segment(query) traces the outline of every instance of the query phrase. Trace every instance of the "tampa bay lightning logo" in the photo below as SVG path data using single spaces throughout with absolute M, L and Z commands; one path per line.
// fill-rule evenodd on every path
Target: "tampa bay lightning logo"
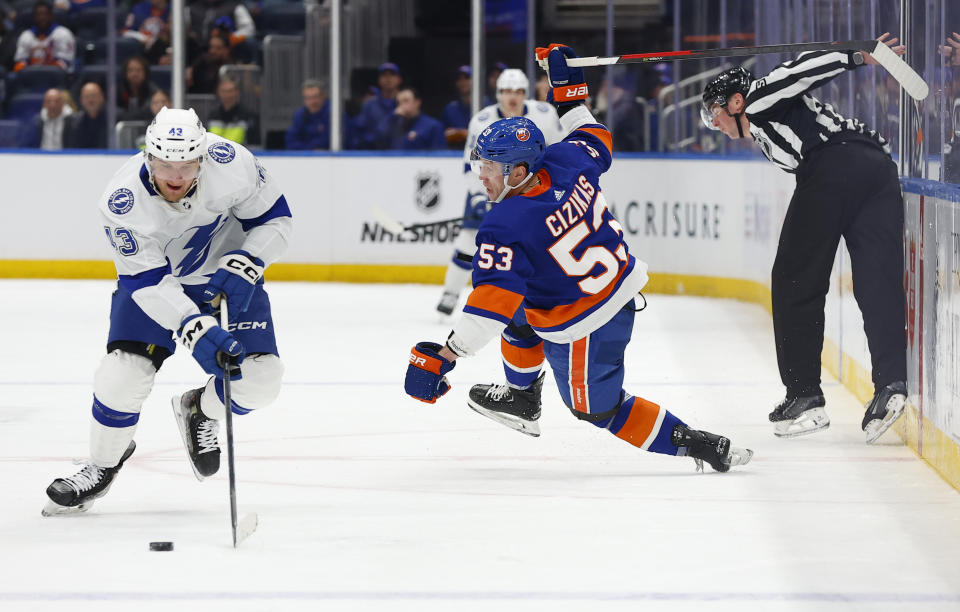
M 219 215 L 215 220 L 206 225 L 190 228 L 182 234 L 170 241 L 165 248 L 166 257 L 172 262 L 176 260 L 180 254 L 179 262 L 174 265 L 174 276 L 179 277 L 187 276 L 199 269 L 205 262 L 209 254 L 214 237 L 223 229 L 226 219 Z
M 113 192 L 108 199 L 108 207 L 110 211 L 116 214 L 124 214 L 130 211 L 134 204 L 134 195 L 131 190 L 124 188 L 120 188 Z
M 219 163 L 224 164 L 228 163 L 234 159 L 236 155 L 236 151 L 232 145 L 226 142 L 219 142 L 212 145 L 208 148 L 208 155 L 214 160 Z

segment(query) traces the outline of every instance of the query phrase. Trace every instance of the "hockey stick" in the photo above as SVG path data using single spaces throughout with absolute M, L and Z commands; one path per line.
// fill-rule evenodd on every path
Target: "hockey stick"
M 605 65 L 615 65 L 631 63 L 654 63 L 693 59 L 704 59 L 778 53 L 796 53 L 808 51 L 835 50 L 868 50 L 873 48 L 878 41 L 872 40 L 798 43 L 781 45 L 770 45 L 747 47 L 738 47 L 698 50 L 688 50 L 630 54 L 608 57 L 591 56 L 567 59 L 567 65 L 571 67 L 583 67 Z M 546 59 L 537 59 L 543 69 L 546 70 Z
M 377 221 L 386 230 L 395 235 L 399 235 L 406 232 L 437 225 L 442 225 L 453 222 L 461 221 L 464 217 L 459 217 L 426 223 L 404 225 L 393 218 L 377 204 L 372 204 L 371 209 L 373 215 Z
M 908 64 L 884 43 L 878 42 L 875 48 L 871 53 L 872 57 L 894 77 L 907 93 L 911 97 L 918 101 L 926 98 L 930 89 L 921 76 Z
M 632 54 L 609 57 L 593 56 L 567 59 L 567 65 L 573 67 L 582 67 L 636 63 L 655 63 L 680 60 L 746 56 L 776 53 L 797 53 L 809 51 L 867 50 L 901 85 L 910 96 L 917 100 L 924 100 L 929 92 L 929 88 L 920 75 L 890 49 L 884 42 L 872 40 L 800 43 L 793 44 L 678 51 Z M 546 59 L 537 59 L 538 63 L 544 70 L 548 69 Z
M 232 407 L 230 371 L 230 358 L 224 355 L 222 364 L 224 369 L 223 383 L 224 403 L 226 414 L 227 445 L 231 523 L 233 544 L 234 548 L 254 532 L 258 524 L 258 516 L 254 513 L 247 514 L 238 522 L 237 513 L 236 483 Z M 224 295 L 219 302 L 221 326 L 224 330 L 228 330 L 229 321 L 227 299 Z

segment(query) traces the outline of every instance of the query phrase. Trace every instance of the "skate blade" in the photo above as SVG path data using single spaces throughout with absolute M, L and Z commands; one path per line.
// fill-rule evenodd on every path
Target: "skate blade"
M 808 409 L 793 421 L 779 421 L 774 424 L 774 435 L 781 438 L 792 438 L 810 434 L 828 428 L 830 424 L 830 420 L 823 407 Z
M 875 419 L 869 422 L 865 428 L 866 444 L 872 444 L 887 431 L 902 414 L 905 407 L 905 396 L 901 395 L 894 395 L 888 401 L 886 407 L 887 411 L 884 419 Z
M 197 469 L 190 455 L 189 447 L 190 447 L 189 435 L 188 431 L 183 425 L 185 421 L 181 411 L 181 399 L 182 395 L 178 396 L 174 396 L 171 401 L 176 421 L 177 428 L 180 432 L 184 450 L 187 456 L 188 462 L 194 474 L 198 481 L 202 482 L 206 479 Z
M 731 446 L 727 458 L 726 464 L 731 467 L 745 465 L 749 463 L 753 456 L 754 452 L 750 449 L 735 447 Z
M 41 511 L 42 516 L 46 517 L 65 516 L 82 513 L 88 510 L 93 504 L 92 500 L 76 506 L 62 506 L 51 500 L 49 500 Z
M 476 412 L 486 417 L 511 429 L 532 437 L 540 437 L 541 431 L 538 422 L 526 420 L 512 415 L 508 415 L 498 412 L 489 410 L 468 401 L 468 406 Z

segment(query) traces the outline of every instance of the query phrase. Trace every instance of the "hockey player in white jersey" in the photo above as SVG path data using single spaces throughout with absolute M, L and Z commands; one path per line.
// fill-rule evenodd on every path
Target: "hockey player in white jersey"
M 156 372 L 178 343 L 191 353 L 210 378 L 205 385 L 173 398 L 173 408 L 194 473 L 200 480 L 219 471 L 218 420 L 225 418 L 222 363 L 230 363 L 233 413 L 244 414 L 272 403 L 279 393 L 283 368 L 278 356 L 269 300 L 262 283 L 263 270 L 281 256 L 286 249 L 292 225 L 290 208 L 275 182 L 246 148 L 205 131 L 194 110 L 163 108 L 147 129 L 145 150 L 127 160 L 108 185 L 99 202 L 103 230 L 112 249 L 119 282 L 112 298 L 107 351 L 95 374 L 90 436 L 90 459 L 76 475 L 57 479 L 46 489 L 49 500 L 43 515 L 65 514 L 86 511 L 108 488 L 135 448 L 133 438 L 142 405 L 150 393 Z M 229 305 L 230 325 L 224 330 L 215 317 L 215 304 L 225 298 Z
M 471 172 L 470 157 L 482 132 L 495 121 L 510 117 L 523 116 L 533 121 L 544 135 L 548 145 L 560 141 L 564 135 L 555 108 L 550 104 L 527 99 L 527 94 L 530 90 L 528 79 L 522 70 L 509 68 L 502 71 L 497 80 L 497 103 L 483 108 L 470 120 L 464 154 L 463 166 L 466 184 L 466 199 L 463 219 L 460 231 L 455 242 L 455 251 L 446 271 L 443 293 L 436 309 L 443 315 L 451 315 L 457 305 L 460 294 L 470 277 L 473 256 L 477 249 L 475 242 L 478 228 L 490 205 L 482 185 L 475 174 Z

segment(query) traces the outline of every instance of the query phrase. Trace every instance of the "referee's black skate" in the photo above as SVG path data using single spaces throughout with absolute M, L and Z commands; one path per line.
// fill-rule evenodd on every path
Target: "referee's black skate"
M 65 478 L 57 478 L 45 489 L 49 500 L 41 512 L 43 516 L 52 516 L 79 513 L 88 510 L 97 498 L 104 496 L 108 491 L 117 474 L 125 462 L 133 453 L 136 447 L 135 442 L 131 440 L 126 450 L 115 467 L 103 468 L 90 463 L 85 463 L 82 469 L 72 476 Z
M 537 422 L 541 414 L 541 396 L 544 377 L 542 373 L 528 389 L 517 389 L 505 384 L 475 385 L 471 388 L 468 398 L 468 406 L 475 411 L 495 421 L 529 436 L 538 437 L 541 433 Z
M 788 397 L 781 401 L 769 415 L 769 420 L 774 423 L 774 433 L 777 437 L 790 438 L 805 435 L 828 428 L 830 424 L 830 420 L 824 408 L 825 404 L 825 399 L 823 395 Z
M 210 476 L 216 474 L 220 466 L 220 449 L 218 441 L 219 424 L 217 420 L 208 418 L 200 409 L 200 399 L 204 387 L 188 391 L 180 396 L 175 396 L 172 400 L 173 409 L 180 432 L 193 470 L 197 479 L 201 481 Z
M 732 466 L 748 464 L 754 454 L 752 450 L 732 446 L 728 438 L 704 431 L 690 429 L 683 425 L 678 424 L 674 428 L 671 435 L 671 442 L 677 447 L 685 450 L 684 455 L 694 458 L 698 471 L 703 471 L 703 462 L 707 462 L 717 472 L 727 472 Z
M 866 436 L 866 443 L 872 444 L 898 419 L 904 410 L 907 393 L 906 384 L 902 381 L 897 381 L 887 385 L 873 396 L 871 402 L 867 404 L 862 426 Z

